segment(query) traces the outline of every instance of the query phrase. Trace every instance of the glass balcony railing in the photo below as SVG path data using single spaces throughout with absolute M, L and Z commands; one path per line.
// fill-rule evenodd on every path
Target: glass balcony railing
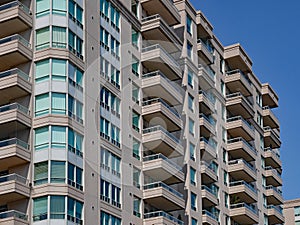
M 241 137 L 236 137 L 238 138 L 235 138 L 227 140 L 227 144 L 230 144 L 238 142 L 242 142 L 256 155 L 257 153 L 254 147 L 246 141 Z
M 264 132 L 270 132 L 279 139 L 280 139 L 279 132 L 278 132 L 274 129 L 272 129 L 272 128 L 268 126 L 263 128 Z
M 237 204 L 232 205 L 231 204 L 230 209 L 245 208 L 249 209 L 251 211 L 255 214 L 256 214 L 257 216 L 258 212 L 255 206 L 253 205 L 252 205 L 245 203 L 239 203 Z
M 202 215 L 204 215 L 208 216 L 214 220 L 217 221 L 219 221 L 218 216 L 213 214 L 214 213 L 207 211 L 209 210 L 202 210 Z
M 226 97 L 229 101 L 231 98 L 240 97 L 251 106 L 253 105 L 248 99 L 244 97 L 242 93 L 239 92 L 233 93 L 226 95 Z
M 199 90 L 199 95 L 202 94 L 214 105 L 216 101 L 216 98 L 211 94 L 209 94 L 202 90 Z
M 10 2 L 6 4 L 0 6 L 0 12 L 10 8 L 12 8 L 16 6 L 20 6 L 18 7 L 20 8 L 29 15 L 30 13 L 30 12 L 29 8 L 28 8 L 18 1 L 13 1 L 11 2 Z
M 249 78 L 247 78 L 249 77 L 245 75 L 244 72 L 239 69 L 234 69 L 236 70 L 227 71 L 226 74 L 228 76 L 230 76 L 238 73 L 247 81 L 250 86 L 251 84 L 251 82 Z
M 15 109 L 19 110 L 26 114 L 29 114 L 29 109 L 17 103 L 12 103 L 12 104 L 1 106 L 0 107 L 0 113 L 8 111 Z
M 267 190 L 273 190 L 279 194 L 280 195 L 282 195 L 282 190 L 278 188 L 271 185 L 267 186 L 264 188 Z
M 9 70 L 8 70 L 0 73 L 0 79 L 5 77 L 9 77 L 8 76 L 16 74 L 23 78 L 24 80 L 28 81 L 30 80 L 29 76 L 22 71 L 16 68 L 13 69 Z
M 197 41 L 197 43 L 199 43 L 204 46 L 209 53 L 212 54 L 214 53 L 214 49 L 212 45 L 199 38 Z
M 14 210 L 9 210 L 11 211 L 0 212 L 0 219 L 4 219 L 13 217 L 14 218 L 18 218 L 23 220 L 27 220 L 28 219 L 27 215 L 21 212 Z
M 278 149 L 273 149 L 269 147 L 263 149 L 265 150 L 263 151 L 268 152 L 272 152 L 279 160 L 280 158 L 280 150 Z
M 247 186 L 247 187 L 255 193 L 257 193 L 257 191 L 254 186 L 254 185 L 248 183 L 242 180 L 240 181 L 230 182 L 229 186 L 232 187 L 243 185 Z
M 255 167 L 249 163 L 247 162 L 243 159 L 235 159 L 237 160 L 232 160 L 228 162 L 228 165 L 243 164 L 245 165 L 254 172 L 256 172 Z
M 213 163 L 210 163 L 210 164 L 204 161 L 201 161 L 201 165 L 204 165 L 209 169 L 215 174 L 217 175 L 218 169 L 218 168 L 217 164 Z
M 159 98 L 152 98 L 154 99 L 147 100 L 142 102 L 142 106 L 146 106 L 158 103 L 160 103 L 170 110 L 176 117 L 181 118 L 181 117 L 177 111 L 172 107 L 166 103 L 163 99 Z
M 280 178 L 281 176 L 281 175 L 277 170 L 270 166 L 268 166 L 264 168 L 267 172 L 267 170 L 271 170 L 274 171 Z
M 3 44 L 16 40 L 20 41 L 23 45 L 29 48 L 30 48 L 31 45 L 30 44 L 25 38 L 18 34 L 16 34 L 14 35 L 0 39 L 0 45 Z
M 160 159 L 162 159 L 166 162 L 173 167 L 174 167 L 179 171 L 183 170 L 181 169 L 183 168 L 179 166 L 179 165 L 172 161 L 168 158 L 162 154 L 160 153 L 158 154 L 146 156 L 143 159 L 144 162 Z
M 16 138 L 13 138 L 9 139 L 0 141 L 0 149 L 1 147 L 5 147 L 7 146 L 16 144 L 17 145 L 24 148 L 24 149 L 29 150 L 29 145 L 25 142 Z
M 217 142 L 211 138 L 208 140 L 204 137 L 200 137 L 200 142 L 202 142 L 202 141 L 209 145 L 211 147 L 215 150 L 216 150 L 217 146 Z
M 206 190 L 207 191 L 216 197 L 218 197 L 218 189 L 214 188 L 211 188 L 205 185 L 202 185 L 201 188 L 202 190 Z
M 157 188 L 161 187 L 166 190 L 170 192 L 180 198 L 183 198 L 183 194 L 179 193 L 179 192 L 167 185 L 162 182 L 154 182 L 156 183 L 152 183 L 144 185 L 144 190 L 154 189 Z
M 160 125 L 156 125 L 158 126 L 155 126 L 143 129 L 143 134 L 146 134 L 158 131 L 161 131 L 162 132 L 169 137 L 174 141 L 179 144 L 181 144 L 181 140 L 180 140 L 171 133 L 161 126 Z
M 160 76 L 162 78 L 168 83 L 175 89 L 180 93 L 182 92 L 182 89 L 180 87 L 170 80 L 169 79 L 166 75 L 164 75 L 161 71 L 157 70 L 157 71 L 150 72 L 142 75 L 142 79 L 149 78 L 157 76 Z
M 204 66 L 201 64 L 198 65 L 199 69 L 200 69 L 204 70 L 206 74 L 207 73 L 209 75 L 211 79 L 215 82 L 215 72 L 208 66 Z
M 269 205 L 268 204 L 267 209 L 274 209 L 279 213 L 282 215 L 283 213 L 283 208 L 279 206 Z
M 214 129 L 216 125 L 216 121 L 211 117 L 209 116 L 208 118 L 205 114 L 201 113 L 200 112 L 199 117 L 204 119 L 212 126 L 213 126 Z
M 17 181 L 21 183 L 25 184 L 27 183 L 27 179 L 26 178 L 21 176 L 17 174 L 10 174 L 8 175 L 0 176 L 0 183 L 2 183 L 10 181 Z
M 252 124 L 251 124 L 247 121 L 241 116 L 234 116 L 236 117 L 232 117 L 227 119 L 227 123 L 241 120 L 243 123 L 247 125 L 250 129 L 254 131 L 254 128 Z
M 144 214 L 144 219 L 149 219 L 159 217 L 163 217 L 179 225 L 184 225 L 184 222 L 163 211 L 155 211 L 157 212 L 152 212 Z

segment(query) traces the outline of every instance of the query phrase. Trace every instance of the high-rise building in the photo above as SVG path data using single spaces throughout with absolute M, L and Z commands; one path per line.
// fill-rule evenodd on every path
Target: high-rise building
M 283 212 L 285 219 L 285 224 L 288 225 L 300 225 L 300 199 L 295 199 L 291 200 L 288 200 L 284 202 L 283 208 Z
M 281 171 L 279 122 L 272 109 L 278 107 L 278 97 L 269 84 L 262 84 L 252 70 L 252 62 L 240 44 L 223 46 L 213 32 L 213 27 L 201 11 L 197 11 L 188 0 L 1 0 L 0 11 L 0 225 L 72 225 L 76 224 L 125 225 L 218 225 L 258 224 L 263 225 L 283 224 L 284 220 L 280 206 L 283 202 L 281 191 Z

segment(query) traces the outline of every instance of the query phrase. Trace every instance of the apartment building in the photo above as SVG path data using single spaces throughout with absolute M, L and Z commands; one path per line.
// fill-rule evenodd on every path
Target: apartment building
M 223 46 L 213 32 L 213 26 L 201 11 L 197 11 L 188 0 L 23 0 L 17 1 L 1 0 L 0 5 L 0 219 L 0 225 L 52 224 L 151 225 L 217 224 L 226 225 L 250 224 L 271 225 L 284 223 L 282 212 L 280 137 L 279 121 L 272 110 L 278 106 L 278 97 L 269 84 L 262 84 L 252 70 L 252 62 L 241 45 Z
M 296 225 L 300 224 L 300 199 L 292 199 L 294 200 L 290 200 L 284 201 L 283 209 L 283 213 L 285 218 L 285 224 L 288 225 Z

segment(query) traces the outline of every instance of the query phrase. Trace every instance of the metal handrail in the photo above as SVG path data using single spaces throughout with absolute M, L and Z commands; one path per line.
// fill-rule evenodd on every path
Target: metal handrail
M 18 218 L 23 220 L 27 220 L 28 218 L 28 216 L 24 213 L 20 212 L 16 210 L 8 210 L 10 211 L 0 212 L 0 219 L 10 218 L 11 217 Z
M 230 209 L 240 208 L 244 207 L 248 209 L 253 212 L 253 213 L 258 214 L 258 212 L 255 208 L 255 206 L 247 204 L 248 203 L 237 203 L 239 204 L 234 204 L 230 206 Z
M 157 131 L 161 131 L 177 143 L 180 144 L 181 144 L 181 140 L 180 140 L 171 133 L 161 126 L 159 125 L 157 125 L 155 126 L 143 129 L 142 133 L 145 134 Z
M 267 190 L 273 190 L 279 194 L 282 195 L 282 190 L 281 190 L 278 188 L 271 185 L 267 186 L 264 188 Z
M 199 90 L 199 95 L 203 94 L 212 104 L 215 104 L 216 100 L 216 99 L 204 91 L 203 90 Z
M 267 126 L 263 128 L 264 132 L 268 132 L 269 131 L 274 134 L 277 138 L 281 138 L 280 137 L 278 134 L 278 133 L 275 132 L 274 129 L 270 128 L 272 127 Z
M 218 167 L 216 166 L 214 167 L 212 163 L 210 164 L 204 161 L 201 161 L 201 165 L 204 165 L 208 168 L 213 171 L 213 173 L 217 174 Z
M 215 196 L 216 197 L 218 197 L 218 191 L 216 190 L 214 190 L 209 187 L 205 185 L 202 185 L 201 188 L 203 190 L 205 190 L 209 192 Z
M 236 137 L 238 138 L 234 138 L 227 140 L 227 144 L 229 144 L 239 142 L 241 141 L 242 142 L 249 147 L 256 155 L 257 153 L 254 147 L 249 143 L 241 137 Z
M 239 181 L 230 182 L 229 185 L 231 187 L 237 186 L 244 185 L 248 187 L 250 189 L 255 193 L 257 193 L 257 191 L 254 187 L 254 186 L 250 184 L 243 180 Z
M 273 205 L 269 205 L 268 204 L 267 209 L 274 209 L 280 213 L 281 215 L 283 212 L 283 211 L 282 207 Z
M 249 84 L 250 85 L 251 85 L 251 81 L 250 80 L 244 73 L 244 72 L 239 69 L 235 69 L 235 70 L 228 71 L 226 72 L 226 76 L 228 76 L 233 75 L 237 73 L 241 74 L 241 75 Z
M 241 116 L 236 116 L 229 118 L 225 121 L 230 122 L 231 122 L 240 120 L 244 122 L 251 130 L 254 130 L 254 128 L 252 124 L 251 124 L 247 121 Z
M 208 140 L 204 137 L 200 137 L 200 142 L 203 141 L 215 150 L 216 150 L 217 146 L 217 143 L 212 139 L 211 138 Z
M 264 167 L 265 170 L 271 170 L 275 172 L 280 178 L 281 176 L 281 174 L 275 169 L 271 166 Z
M 24 106 L 23 106 L 18 103 L 11 103 L 13 104 L 3 105 L 5 106 L 0 106 L 0 113 L 11 110 L 16 109 L 21 111 L 25 113 L 25 114 L 29 114 L 29 109 Z
M 243 159 L 235 159 L 237 160 L 232 160 L 228 162 L 228 165 L 231 165 L 243 163 L 244 164 L 249 168 L 255 172 L 255 167 L 247 162 Z
M 161 187 L 166 190 L 172 193 L 181 198 L 183 198 L 183 194 L 180 193 L 174 189 L 162 182 L 156 182 L 152 183 L 144 185 L 144 190 L 147 190 Z
M 202 215 L 207 215 L 217 221 L 218 221 L 217 215 L 216 217 L 213 213 L 212 213 L 207 210 L 202 210 Z
M 202 40 L 199 38 L 197 41 L 197 43 L 199 43 L 203 45 L 207 50 L 210 54 L 213 54 L 214 48 L 210 46 Z
M 26 184 L 28 180 L 26 178 L 15 173 L 11 174 L 5 175 L 4 176 L 0 176 L 0 183 L 2 183 L 10 181 L 18 181 L 24 184 Z
M 154 160 L 158 159 L 162 159 L 168 163 L 169 164 L 176 168 L 179 171 L 183 170 L 181 169 L 183 168 L 179 166 L 179 165 L 172 161 L 168 158 L 162 154 L 160 152 L 159 154 L 151 155 L 143 157 L 143 161 L 145 162 Z
M 264 148 L 264 151 L 267 152 L 269 151 L 273 153 L 280 159 L 279 149 L 273 149 L 270 147 Z
M 10 2 L 6 4 L 0 6 L 0 11 L 8 9 L 13 7 L 18 6 L 22 9 L 28 14 L 30 14 L 30 9 L 21 3 L 22 2 L 17 1 L 13 1 L 11 2 Z
M 0 45 L 3 44 L 4 44 L 11 41 L 17 40 L 21 42 L 24 46 L 28 47 L 32 46 L 30 44 L 25 38 L 18 34 L 16 34 L 0 39 Z
M 142 102 L 142 106 L 144 106 L 151 105 L 157 103 L 161 103 L 167 108 L 176 116 L 179 118 L 181 118 L 181 117 L 178 112 L 164 101 L 163 99 L 159 98 L 152 98 L 154 99 L 147 100 Z
M 244 96 L 241 92 L 237 92 L 233 93 L 226 95 L 227 100 L 230 100 L 230 98 L 241 97 L 242 97 L 243 101 L 244 99 L 245 101 L 246 102 L 250 105 L 252 106 L 253 104 L 246 98 Z
M 16 138 L 10 138 L 12 139 L 1 140 L 0 143 L 0 148 L 3 147 L 15 144 L 20 146 L 26 149 L 27 151 L 29 148 L 29 144 L 28 144 L 25 142 Z
M 204 113 L 200 113 L 199 116 L 200 118 L 204 118 L 208 123 L 209 121 L 209 125 L 210 123 L 214 128 L 216 125 L 216 121 L 211 117 L 207 117 Z
M 178 224 L 179 225 L 184 225 L 184 222 L 178 219 L 163 211 L 157 211 L 155 212 L 145 213 L 144 215 L 144 219 L 147 219 L 157 217 L 164 217 Z

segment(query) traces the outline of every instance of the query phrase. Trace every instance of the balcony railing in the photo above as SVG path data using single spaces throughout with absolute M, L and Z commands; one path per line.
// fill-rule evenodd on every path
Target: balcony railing
M 152 98 L 154 99 L 147 100 L 142 102 L 142 106 L 146 106 L 158 103 L 160 103 L 170 110 L 176 117 L 181 118 L 181 117 L 178 112 L 164 101 L 163 99 L 159 98 Z
M 0 45 L 3 44 L 16 40 L 20 41 L 23 45 L 29 48 L 30 48 L 31 45 L 30 44 L 25 38 L 18 34 L 16 34 L 14 35 L 0 39 Z
M 249 77 L 245 75 L 244 72 L 243 72 L 239 69 L 234 69 L 236 70 L 227 71 L 226 74 L 228 76 L 233 75 L 239 73 L 249 84 L 250 86 L 251 84 L 251 82 L 249 78 L 247 78 Z
M 148 78 L 152 77 L 159 76 L 165 80 L 175 89 L 179 92 L 180 92 L 181 94 L 182 90 L 179 86 L 174 84 L 174 82 L 173 82 L 166 77 L 166 75 L 164 75 L 161 71 L 157 70 L 157 71 L 150 72 L 142 75 L 142 79 L 144 78 Z
M 2 176 L 0 176 L 0 183 L 2 183 L 10 181 L 17 181 L 22 183 L 25 184 L 27 183 L 27 179 L 26 178 L 14 173 L 15 174 L 10 174 Z
M 213 219 L 214 220 L 219 221 L 218 216 L 215 215 L 207 210 L 202 210 L 202 215 L 206 215 Z
M 217 175 L 218 169 L 217 165 L 212 163 L 210 164 L 204 161 L 201 161 L 201 165 L 204 165 L 211 170 L 213 170 L 211 171 Z
M 16 144 L 17 145 L 22 147 L 27 150 L 29 149 L 29 145 L 25 142 L 16 138 L 13 138 L 9 139 L 0 141 L 0 149 L 1 147 L 5 147 L 7 146 Z
M 245 98 L 243 94 L 239 92 L 235 92 L 237 93 L 233 93 L 226 95 L 226 97 L 229 101 L 231 98 L 239 97 L 243 97 L 241 98 L 244 99 L 250 106 L 254 105 L 246 98 Z
M 212 45 L 210 45 L 204 41 L 200 39 L 199 40 L 198 38 L 197 43 L 199 43 L 205 47 L 209 53 L 213 54 L 214 52 L 214 47 L 213 49 Z
M 271 185 L 267 186 L 264 188 L 267 190 L 273 190 L 279 194 L 280 195 L 282 195 L 282 190 L 281 190 L 278 188 Z
M 203 69 L 211 78 L 214 82 L 215 80 L 215 72 L 208 66 L 204 66 L 201 64 L 199 64 L 198 67 L 199 69 Z
M 218 190 L 217 189 L 213 189 L 205 185 L 202 185 L 201 188 L 203 190 L 205 190 L 209 192 L 216 197 L 218 197 Z
M 147 190 L 161 187 L 166 190 L 172 193 L 178 197 L 181 198 L 183 198 L 183 194 L 180 193 L 174 189 L 167 185 L 162 182 L 154 182 L 156 183 L 152 183 L 144 185 L 144 190 Z
M 275 154 L 278 158 L 279 160 L 280 158 L 280 153 L 279 149 L 273 149 L 269 147 L 263 149 L 265 150 L 263 151 L 267 152 L 271 152 Z
M 267 209 L 274 209 L 281 214 L 283 214 L 283 210 L 282 207 L 279 206 L 269 205 L 268 204 Z
M 12 103 L 12 104 L 1 106 L 0 107 L 0 113 L 15 109 L 19 110 L 26 114 L 29 114 L 29 109 L 17 103 Z
M 258 213 L 258 212 L 254 205 L 250 205 L 246 203 L 239 203 L 237 204 L 232 205 L 231 204 L 230 209 L 242 208 L 244 207 L 248 209 L 253 212 L 253 213 L 257 215 Z
M 255 193 L 257 193 L 257 191 L 254 186 L 255 185 L 252 185 L 242 180 L 240 181 L 230 182 L 229 186 L 232 187 L 243 185 L 247 186 L 247 187 Z
M 25 12 L 28 14 L 30 14 L 30 12 L 29 8 L 28 8 L 18 1 L 13 1 L 11 2 L 10 2 L 6 4 L 0 6 L 0 11 L 6 10 L 7 9 L 12 8 L 16 6 L 20 6 L 18 7 L 20 8 Z
M 238 142 L 243 142 L 247 147 L 253 151 L 253 154 L 254 152 L 256 156 L 257 153 L 254 147 L 246 141 L 241 137 L 236 137 L 238 138 L 235 138 L 227 140 L 227 144 L 230 144 Z
M 243 164 L 244 164 L 250 169 L 255 172 L 256 172 L 255 167 L 249 163 L 247 162 L 243 159 L 235 159 L 237 160 L 232 160 L 228 162 L 228 165 Z
M 145 162 L 159 159 L 162 159 L 169 164 L 174 167 L 178 170 L 181 171 L 182 169 L 182 167 L 181 167 L 177 164 L 169 159 L 165 156 L 163 154 L 159 153 L 160 154 L 151 155 L 143 157 L 143 161 Z
M 179 225 L 184 225 L 184 222 L 178 219 L 163 211 L 155 211 L 157 212 L 152 212 L 144 214 L 144 219 L 149 219 L 157 217 L 163 217 L 173 222 L 174 222 Z
M 276 129 L 272 129 L 272 128 L 268 126 L 263 128 L 264 132 L 270 132 L 275 135 L 279 140 L 280 138 L 279 133 L 274 130 Z
M 267 172 L 267 170 L 271 170 L 274 171 L 280 178 L 281 176 L 281 175 L 277 170 L 270 166 L 268 166 L 264 168 Z
M 14 218 L 18 218 L 23 220 L 27 220 L 28 219 L 27 215 L 21 212 L 15 210 L 11 210 L 9 211 L 1 212 L 0 215 L 0 219 L 4 219 L 14 217 Z
M 179 144 L 181 144 L 181 141 L 171 133 L 166 130 L 166 129 L 159 125 L 158 125 L 156 126 L 155 126 L 143 129 L 143 134 L 146 134 L 158 131 L 161 131 L 162 132 L 169 137 L 174 141 Z
M 216 100 L 211 94 L 209 94 L 202 90 L 199 90 L 199 95 L 202 94 L 213 104 L 215 104 Z
M 236 116 L 234 117 L 228 118 L 227 120 L 228 124 L 230 122 L 239 121 L 240 120 L 244 122 L 250 129 L 254 131 L 254 128 L 252 124 L 251 124 L 247 121 L 241 116 Z
M 207 117 L 205 114 L 201 113 L 199 115 L 200 118 L 204 118 L 211 126 L 213 126 L 214 129 L 216 125 L 216 121 L 211 117 Z
M 210 138 L 208 141 L 205 137 L 200 137 L 200 142 L 202 142 L 202 141 L 209 145 L 211 147 L 215 150 L 216 150 L 217 146 L 217 142 Z
M 13 69 L 9 70 L 8 70 L 0 73 L 0 79 L 5 77 L 9 77 L 8 76 L 16 74 L 23 78 L 24 80 L 29 81 L 30 79 L 28 75 L 22 71 L 16 68 Z

